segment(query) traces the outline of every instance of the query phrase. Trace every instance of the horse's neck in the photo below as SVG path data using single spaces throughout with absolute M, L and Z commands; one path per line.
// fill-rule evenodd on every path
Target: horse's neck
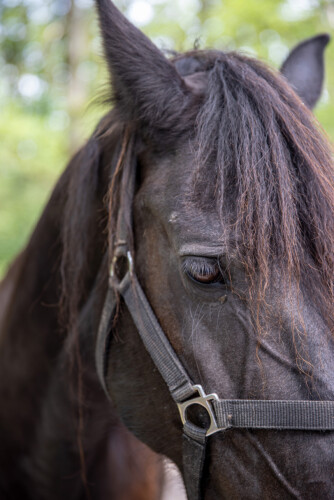
M 15 480 L 15 464 L 20 456 L 26 453 L 32 440 L 41 402 L 46 390 L 53 361 L 61 348 L 63 339 L 59 331 L 57 306 L 59 301 L 60 277 L 57 269 L 60 257 L 60 244 L 59 237 L 62 206 L 62 194 L 67 175 L 66 173 L 57 186 L 26 248 L 12 265 L 0 288 L 0 437 L 1 442 L 0 457 L 0 469 L 8 468 L 8 475 L 12 474 Z

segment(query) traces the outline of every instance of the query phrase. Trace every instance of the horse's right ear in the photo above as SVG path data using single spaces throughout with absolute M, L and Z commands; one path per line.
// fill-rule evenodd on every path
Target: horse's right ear
M 110 72 L 114 98 L 124 114 L 126 120 L 134 120 L 145 126 L 157 129 L 175 129 L 180 121 L 180 116 L 187 105 L 190 92 L 185 83 L 171 63 L 145 35 L 128 21 L 110 0 L 96 0 L 105 52 Z
M 310 109 L 313 109 L 321 94 L 324 77 L 324 50 L 330 39 L 329 35 L 323 34 L 306 40 L 295 47 L 291 52 L 281 67 L 281 71 L 297 94 Z

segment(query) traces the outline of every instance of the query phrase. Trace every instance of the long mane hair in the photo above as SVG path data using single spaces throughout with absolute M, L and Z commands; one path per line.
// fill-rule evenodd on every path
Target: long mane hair
M 275 269 L 279 270 L 288 285 L 294 282 L 300 283 L 302 292 L 310 293 L 333 331 L 334 213 L 334 174 L 332 150 L 313 115 L 292 90 L 283 77 L 256 60 L 234 53 L 223 53 L 211 55 L 207 53 L 204 58 L 209 58 L 211 65 L 208 77 L 208 91 L 197 118 L 196 140 L 197 148 L 197 169 L 194 175 L 194 196 L 200 205 L 216 204 L 223 225 L 226 229 L 225 237 L 243 264 L 252 284 L 256 286 L 255 302 L 262 306 Z

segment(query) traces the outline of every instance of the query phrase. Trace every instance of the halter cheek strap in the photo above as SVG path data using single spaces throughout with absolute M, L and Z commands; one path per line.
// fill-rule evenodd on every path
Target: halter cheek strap
M 115 284 L 115 278 L 114 271 L 110 272 L 109 289 L 105 300 L 98 333 L 95 355 L 98 375 L 105 392 L 109 399 L 106 380 L 108 364 L 108 346 L 110 341 L 112 320 L 116 311 L 117 303 L 116 292 L 121 295 L 130 313 L 145 346 L 168 387 L 172 397 L 178 406 L 183 424 L 183 465 L 184 479 L 188 498 L 192 500 L 200 499 L 200 485 L 205 456 L 206 439 L 209 431 L 196 426 L 186 420 L 187 407 L 195 402 L 204 406 L 210 410 L 213 420 L 213 425 L 211 431 L 216 432 L 218 428 L 209 403 L 211 396 L 206 397 L 201 386 L 194 386 L 191 381 L 162 330 L 134 273 L 129 270 L 121 282 Z M 130 270 L 132 266 L 132 256 L 128 252 L 127 256 Z

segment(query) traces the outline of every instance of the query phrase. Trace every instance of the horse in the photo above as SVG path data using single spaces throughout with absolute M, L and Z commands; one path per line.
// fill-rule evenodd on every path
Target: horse
M 161 455 L 173 460 L 184 477 L 189 499 L 334 498 L 333 420 L 334 381 L 333 328 L 334 171 L 331 149 L 311 112 L 321 93 L 324 74 L 323 54 L 330 37 L 321 34 L 303 42 L 291 51 L 279 72 L 244 54 L 211 50 L 195 50 L 168 58 L 108 0 L 95 0 L 111 79 L 109 98 L 113 104 L 88 141 L 72 159 L 60 179 L 26 247 L 12 264 L 0 288 L 0 437 L 0 497 L 6 499 L 60 500 L 102 499 L 153 500 L 162 496 L 164 477 Z M 174 376 L 183 382 L 174 385 Z

